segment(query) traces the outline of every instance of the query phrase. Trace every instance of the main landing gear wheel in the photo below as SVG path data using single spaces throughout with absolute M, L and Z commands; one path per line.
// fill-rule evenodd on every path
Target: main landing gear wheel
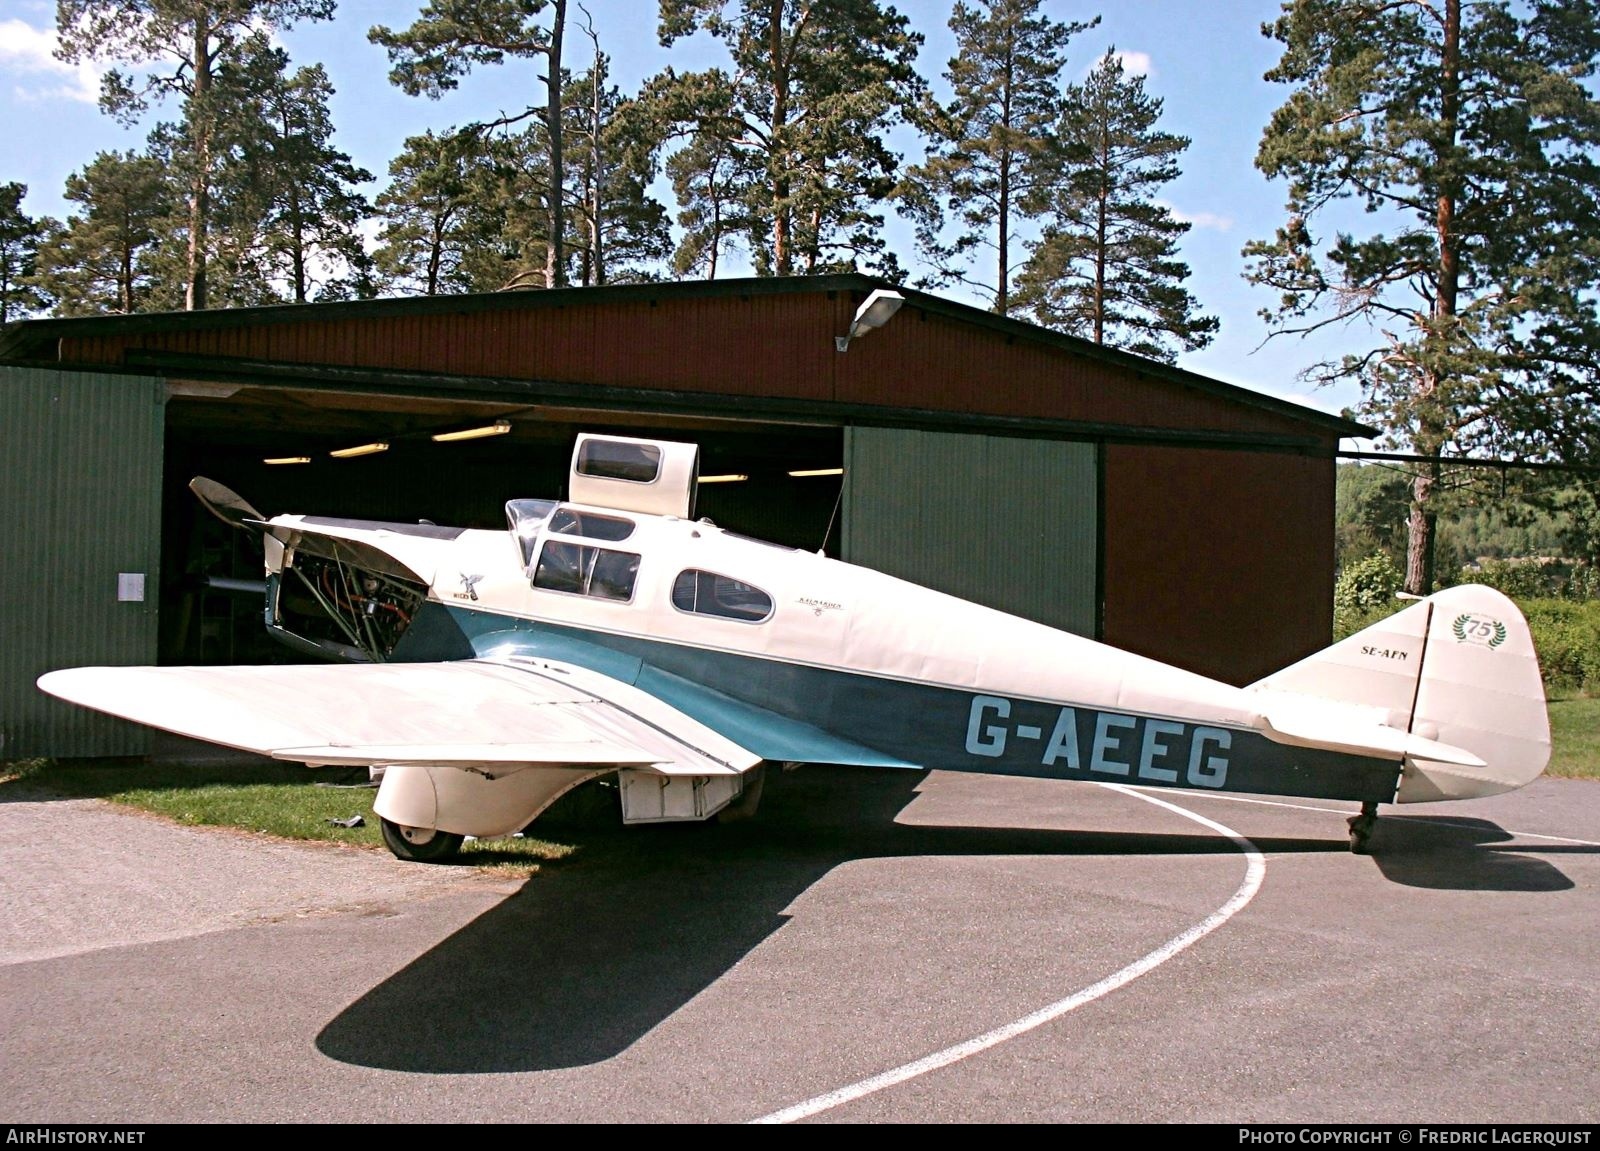
M 380 818 L 382 838 L 385 844 L 398 859 L 416 862 L 440 862 L 454 856 L 459 850 L 464 840 L 464 836 L 434 829 L 404 826 Z
M 713 818 L 719 824 L 740 822 L 753 818 L 759 805 L 763 789 L 766 764 L 762 763 L 751 769 L 746 774 L 741 795 L 720 811 Z
M 1377 803 L 1367 802 L 1362 805 L 1360 814 L 1350 817 L 1348 822 L 1352 852 L 1356 854 L 1370 854 L 1369 848 L 1371 836 L 1377 821 Z

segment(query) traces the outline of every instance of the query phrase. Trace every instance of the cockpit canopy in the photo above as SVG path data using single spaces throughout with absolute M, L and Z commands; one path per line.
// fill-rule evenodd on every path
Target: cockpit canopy
M 615 546 L 632 537 L 637 521 L 624 515 L 611 515 L 602 509 L 690 518 L 697 488 L 698 445 L 585 434 L 577 439 L 569 479 L 570 504 L 548 499 L 516 499 L 505 504 L 509 530 L 518 545 L 523 567 L 535 588 L 631 602 L 641 556 L 637 551 Z M 679 605 L 681 610 L 751 620 L 763 619 L 770 613 L 771 603 L 750 602 L 737 592 L 744 585 L 715 576 L 729 586 L 706 584 L 704 610 L 699 605 L 698 586 L 683 589 L 694 606 Z

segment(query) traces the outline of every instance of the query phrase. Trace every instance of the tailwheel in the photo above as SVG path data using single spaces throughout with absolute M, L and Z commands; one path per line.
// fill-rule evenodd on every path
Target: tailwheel
M 1360 814 L 1350 817 L 1348 821 L 1350 836 L 1351 851 L 1356 854 L 1369 854 L 1370 840 L 1377 821 L 1377 804 L 1371 801 L 1363 803 Z
M 464 841 L 464 836 L 435 829 L 399 825 L 387 819 L 381 819 L 381 833 L 385 844 L 398 859 L 416 862 L 440 862 L 455 856 Z

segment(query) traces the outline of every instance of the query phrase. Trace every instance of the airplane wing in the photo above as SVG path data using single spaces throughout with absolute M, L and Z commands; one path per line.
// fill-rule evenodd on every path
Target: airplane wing
M 318 765 L 429 765 L 481 770 L 496 766 L 601 767 L 636 768 L 668 776 L 736 775 L 757 766 L 761 758 L 691 717 L 618 680 L 573 665 L 544 660 L 513 658 L 432 663 L 178 667 L 87 667 L 50 672 L 38 679 L 39 688 L 67 701 L 184 736 L 276 758 Z

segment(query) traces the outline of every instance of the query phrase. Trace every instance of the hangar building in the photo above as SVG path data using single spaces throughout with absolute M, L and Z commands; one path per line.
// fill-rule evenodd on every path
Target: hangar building
M 290 512 L 498 527 L 508 498 L 562 495 L 571 447 L 579 430 L 698 441 L 702 476 L 743 477 L 702 486 L 698 512 L 731 529 L 870 566 L 1234 683 L 1248 683 L 1330 640 L 1335 456 L 1340 438 L 1373 434 L 1359 424 L 948 300 L 854 275 L 658 284 L 23 322 L 0 331 L 0 526 L 6 535 L 0 566 L 0 757 L 140 754 L 144 731 L 46 698 L 32 684 L 43 670 L 88 664 L 245 663 L 296 659 L 263 638 L 259 603 L 236 586 L 261 574 L 249 537 L 208 516 L 186 489 L 195 475 L 223 482 L 268 515 Z M 860 305 L 876 290 L 893 290 L 905 300 L 892 319 L 841 344 Z M 510 425 L 503 435 L 439 442 L 434 435 L 496 425 Z M 388 450 L 337 458 L 330 453 L 373 444 Z

